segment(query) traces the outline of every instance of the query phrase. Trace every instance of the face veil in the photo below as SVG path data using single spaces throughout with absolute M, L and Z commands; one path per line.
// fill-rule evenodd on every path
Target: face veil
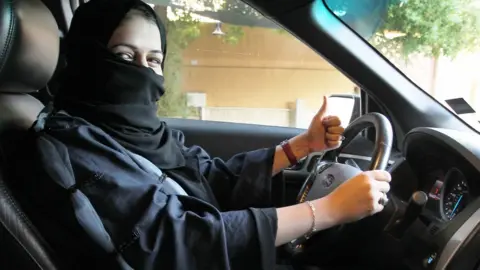
M 165 92 L 163 76 L 158 75 L 151 69 L 124 60 L 109 51 L 107 45 L 113 33 L 131 9 L 140 10 L 145 17 L 154 18 L 161 35 L 162 52 L 166 52 L 166 40 L 164 26 L 152 8 L 140 0 L 92 0 L 78 8 L 73 18 L 69 32 L 66 38 L 67 54 L 67 66 L 62 78 L 62 85 L 57 94 L 54 101 L 55 110 L 64 110 L 73 116 L 82 118 L 103 130 L 128 150 L 146 158 L 159 167 L 167 169 L 179 167 L 185 164 L 182 147 L 172 134 L 171 130 L 157 116 L 157 102 Z

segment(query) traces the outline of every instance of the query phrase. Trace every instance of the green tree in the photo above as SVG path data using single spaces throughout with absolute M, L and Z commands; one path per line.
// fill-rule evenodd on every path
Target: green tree
M 187 48 L 190 43 L 200 36 L 200 26 L 198 22 L 192 19 L 192 17 L 188 14 L 183 14 L 182 16 L 178 16 L 175 20 L 166 19 L 167 37 L 167 56 L 164 65 L 166 68 L 164 69 L 165 85 L 165 93 L 158 103 L 158 115 L 165 117 L 187 117 L 195 113 L 187 106 L 185 93 L 182 92 L 182 74 L 183 58 L 182 53 Z
M 388 9 L 384 23 L 370 41 L 379 50 L 390 57 L 407 59 L 411 54 L 419 54 L 430 57 L 438 58 L 439 56 L 456 57 L 460 52 L 476 50 L 480 48 L 480 28 L 478 10 L 474 8 L 474 2 L 478 0 L 405 0 L 401 1 L 395 1 Z

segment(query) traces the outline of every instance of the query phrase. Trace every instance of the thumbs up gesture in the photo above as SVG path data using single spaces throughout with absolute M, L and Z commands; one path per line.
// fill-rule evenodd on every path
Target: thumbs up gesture
M 330 116 L 326 115 L 327 111 L 328 101 L 325 95 L 323 99 L 323 104 L 318 112 L 313 118 L 311 123 L 306 133 L 306 138 L 311 152 L 317 152 L 334 149 L 339 147 L 343 139 L 344 139 L 343 135 L 344 129 L 341 125 L 341 122 L 338 116 Z

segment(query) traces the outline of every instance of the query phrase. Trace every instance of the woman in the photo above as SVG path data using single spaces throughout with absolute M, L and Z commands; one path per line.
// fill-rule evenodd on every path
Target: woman
M 68 268 L 135 269 L 274 269 L 275 247 L 306 234 L 371 215 L 382 210 L 381 200 L 389 189 L 390 176 L 384 171 L 367 172 L 351 179 L 325 198 L 302 204 L 276 209 L 270 204 L 272 176 L 313 151 L 321 151 L 340 146 L 342 129 L 338 117 L 324 117 L 327 99 L 307 132 L 277 147 L 239 154 L 226 162 L 211 158 L 199 147 L 184 147 L 182 133 L 171 129 L 156 117 L 156 102 L 164 92 L 162 72 L 166 48 L 164 28 L 152 9 L 139 0 L 91 0 L 76 11 L 67 38 L 67 68 L 63 85 L 55 99 L 53 111 L 40 115 L 32 130 L 32 145 L 26 145 L 30 159 L 23 158 L 17 169 L 23 175 L 19 179 L 26 208 L 36 225 Z

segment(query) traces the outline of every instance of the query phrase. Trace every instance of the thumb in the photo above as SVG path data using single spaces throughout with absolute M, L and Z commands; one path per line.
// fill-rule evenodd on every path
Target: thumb
M 318 117 L 322 117 L 325 116 L 325 115 L 327 111 L 328 103 L 327 99 L 328 100 L 326 96 L 323 96 L 323 103 L 318 113 L 317 114 Z

